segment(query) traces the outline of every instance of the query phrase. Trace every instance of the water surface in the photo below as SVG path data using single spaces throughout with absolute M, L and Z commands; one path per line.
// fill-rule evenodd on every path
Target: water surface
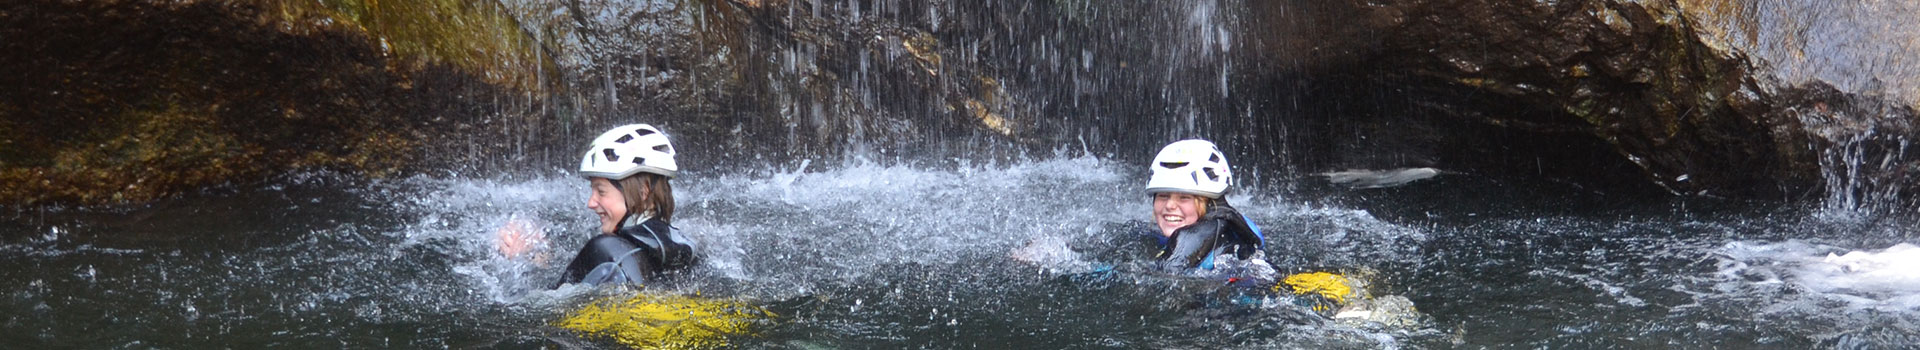
M 677 180 L 678 226 L 697 239 L 707 259 L 680 284 L 652 286 L 646 291 L 743 300 L 780 315 L 731 341 L 743 348 L 1280 348 L 1621 347 L 1844 348 L 1905 346 L 1920 336 L 1920 287 L 1912 267 L 1914 226 L 1908 219 L 1850 216 L 1782 203 L 1622 198 L 1558 183 L 1449 174 L 1395 188 L 1348 190 L 1307 179 L 1245 187 L 1229 199 L 1268 231 L 1268 256 L 1284 271 L 1374 271 L 1374 295 L 1406 295 L 1432 320 L 1409 328 L 1321 321 L 1290 305 L 1236 303 L 1212 281 L 1124 268 L 1101 274 L 1090 266 L 1130 263 L 1066 248 L 1117 234 L 1116 228 L 1148 217 L 1138 167 L 1095 157 L 1062 158 L 934 167 L 866 164 L 811 171 L 772 169 L 734 174 L 689 173 Z M 551 325 L 595 298 L 636 293 L 621 289 L 545 288 L 596 224 L 585 208 L 585 181 L 557 171 L 544 175 L 482 179 L 455 175 L 366 181 L 326 174 L 296 176 L 267 185 L 218 189 L 134 208 L 48 209 L 14 214 L 0 232 L 0 283 L 12 286 L 1 303 L 7 343 L 28 347 L 139 348 L 269 347 L 310 348 L 617 346 Z M 494 254 L 492 231 L 512 219 L 535 221 L 553 237 L 547 266 Z M 1035 263 L 1009 257 L 1022 248 L 1039 249 L 1050 258 Z M 1072 242 L 1031 248 L 1029 242 Z

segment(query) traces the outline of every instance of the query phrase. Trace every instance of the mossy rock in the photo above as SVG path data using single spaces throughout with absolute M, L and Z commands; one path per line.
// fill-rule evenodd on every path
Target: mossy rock
M 415 3 L 403 10 L 374 9 L 359 16 L 334 9 L 314 9 L 314 2 L 268 2 L 22 1 L 0 6 L 0 63 L 0 98 L 0 184 L 0 205 L 137 203 L 214 185 L 251 183 L 277 174 L 323 168 L 379 175 L 432 164 L 416 163 L 448 158 L 417 156 L 466 147 L 423 141 L 448 138 L 473 124 L 495 122 L 503 115 L 542 120 L 538 96 L 544 93 L 524 65 L 543 62 L 506 16 L 451 2 Z M 434 17 L 433 31 L 395 30 Z M 501 34 L 490 46 L 478 42 L 483 36 Z M 375 13 L 374 26 L 353 21 Z

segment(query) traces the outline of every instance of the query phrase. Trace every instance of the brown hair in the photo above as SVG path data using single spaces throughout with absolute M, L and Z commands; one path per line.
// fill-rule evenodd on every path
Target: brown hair
M 675 206 L 671 187 L 668 177 L 661 175 L 649 173 L 639 173 L 616 181 L 629 211 L 629 215 L 636 215 L 642 213 L 635 210 L 642 208 L 652 212 L 652 217 L 670 223 Z
M 1212 199 L 1204 196 L 1196 196 L 1199 202 L 1196 206 L 1196 216 L 1201 217 L 1205 217 L 1209 209 L 1212 207 L 1213 201 Z

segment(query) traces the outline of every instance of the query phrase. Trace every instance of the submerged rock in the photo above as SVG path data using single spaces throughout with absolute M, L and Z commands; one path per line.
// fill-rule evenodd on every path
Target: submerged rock
M 1387 295 L 1361 301 L 1364 305 L 1351 308 L 1333 316 L 1333 320 L 1354 325 L 1375 325 L 1381 327 L 1396 329 L 1417 329 L 1430 326 L 1431 322 L 1430 317 L 1417 311 L 1412 301 L 1403 296 L 1395 295 Z
M 1331 172 L 1319 174 L 1327 178 L 1329 182 L 1354 188 L 1373 188 L 1396 187 L 1412 182 L 1431 178 L 1439 174 L 1439 170 L 1431 168 L 1403 168 L 1388 170 L 1351 170 Z

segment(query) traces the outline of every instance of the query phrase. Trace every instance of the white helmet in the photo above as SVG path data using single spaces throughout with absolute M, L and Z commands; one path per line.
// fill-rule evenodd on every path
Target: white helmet
M 1232 182 L 1232 174 L 1226 158 L 1211 141 L 1191 139 L 1175 142 L 1166 146 L 1156 155 L 1151 166 L 1152 174 L 1146 188 L 1147 193 L 1178 192 L 1204 196 L 1210 198 L 1218 198 L 1226 192 Z
M 613 128 L 595 139 L 581 161 L 580 172 L 582 176 L 606 178 L 613 180 L 622 179 L 640 172 L 659 174 L 671 178 L 677 174 L 677 166 L 674 159 L 675 151 L 664 134 L 652 126 L 645 124 L 630 124 Z

